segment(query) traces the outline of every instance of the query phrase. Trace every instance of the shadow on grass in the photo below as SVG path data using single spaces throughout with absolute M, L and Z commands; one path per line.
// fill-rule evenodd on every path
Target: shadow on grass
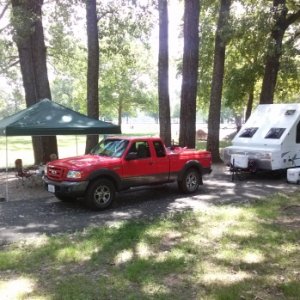
M 297 299 L 300 287 L 299 278 L 299 228 L 295 230 L 287 230 L 274 223 L 278 209 L 287 203 L 287 198 L 281 197 L 272 203 L 261 203 L 246 207 L 215 207 L 202 213 L 190 213 L 178 214 L 165 218 L 157 218 L 152 220 L 125 222 L 114 227 L 93 228 L 77 234 L 54 237 L 36 246 L 11 246 L 0 253 L 0 269 L 7 281 L 12 280 L 20 273 L 34 282 L 34 287 L 31 292 L 24 293 L 23 297 L 28 299 L 45 295 L 51 299 L 203 299 Z
M 158 242 L 159 237 L 148 237 L 146 232 L 152 224 L 140 222 L 124 223 L 119 229 L 111 228 L 93 229 L 89 231 L 82 237 L 74 236 L 70 238 L 60 237 L 50 239 L 43 245 L 30 248 L 26 250 L 17 248 L 3 251 L 0 255 L 0 270 L 14 270 L 21 273 L 25 276 L 34 280 L 35 284 L 34 290 L 30 293 L 22 295 L 26 298 L 41 296 L 40 291 L 54 299 L 104 299 L 108 298 L 115 299 L 126 298 L 129 294 L 131 299 L 143 299 L 152 294 L 159 297 L 171 294 L 162 288 L 161 278 L 172 272 L 181 272 L 185 267 L 184 257 L 176 257 L 176 255 L 161 259 L 143 249 L 143 244 Z M 11 280 L 16 276 L 13 271 Z M 42 268 L 46 267 L 46 273 Z

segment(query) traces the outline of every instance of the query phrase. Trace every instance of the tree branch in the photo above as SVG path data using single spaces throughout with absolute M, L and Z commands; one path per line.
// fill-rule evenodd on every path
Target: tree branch
M 3 68 L 0 69 L 2 70 L 0 71 L 5 72 L 11 68 L 15 66 L 20 63 L 19 59 L 16 61 L 15 61 L 7 66 Z
M 300 20 L 300 10 L 298 10 L 298 11 L 292 14 L 288 15 L 286 19 L 285 26 L 287 28 L 292 24 L 298 20 Z
M 109 14 L 113 14 L 115 11 L 115 9 L 114 8 L 110 8 L 110 10 L 108 10 L 100 14 L 97 18 L 97 22 L 98 22 L 107 15 Z
M 4 7 L 1 13 L 0 14 L 0 19 L 3 17 L 5 13 L 8 8 L 9 4 L 7 3 Z
M 7 28 L 8 28 L 10 24 L 5 25 L 3 28 L 0 29 L 0 34 Z

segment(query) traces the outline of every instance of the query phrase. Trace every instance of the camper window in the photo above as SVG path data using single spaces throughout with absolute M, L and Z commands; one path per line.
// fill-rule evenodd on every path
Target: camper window
M 299 144 L 300 142 L 300 121 L 297 125 L 296 138 L 296 143 Z
M 253 127 L 249 128 L 245 128 L 243 132 L 239 135 L 239 137 L 246 138 L 250 138 L 254 135 L 258 128 L 259 127 Z
M 271 128 L 265 137 L 267 139 L 280 139 L 280 138 L 285 130 L 285 128 Z

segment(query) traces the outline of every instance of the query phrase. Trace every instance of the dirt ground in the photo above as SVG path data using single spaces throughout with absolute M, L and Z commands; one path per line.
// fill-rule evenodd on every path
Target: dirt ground
M 176 184 L 171 184 L 153 187 L 139 188 L 119 193 L 113 207 L 104 211 L 92 211 L 88 209 L 80 202 L 68 203 L 63 203 L 59 201 L 51 194 L 44 190 L 41 178 L 23 184 L 16 177 L 14 173 L 0 173 L 0 196 L 5 199 L 0 204 L 0 245 L 22 240 L 34 238 L 44 235 L 49 235 L 77 231 L 89 226 L 111 225 L 129 219 L 151 218 L 188 210 L 199 210 L 204 211 L 210 205 L 234 205 L 254 202 L 265 196 L 269 196 L 273 194 L 300 191 L 300 185 L 288 184 L 285 177 L 281 177 L 263 174 L 259 176 L 252 176 L 239 180 L 232 181 L 231 175 L 224 165 L 214 165 L 212 174 L 204 176 L 204 185 L 200 187 L 198 192 L 192 195 L 179 194 Z M 299 226 L 300 210 L 298 206 L 284 208 L 278 222 L 284 226 Z M 5 194 L 8 189 L 8 195 Z
M 42 177 L 38 175 L 33 175 L 28 179 L 24 179 L 23 181 L 16 176 L 15 172 L 0 172 L 0 198 L 3 201 L 14 201 L 45 198 L 45 197 L 49 197 L 53 196 L 44 189 L 42 181 Z

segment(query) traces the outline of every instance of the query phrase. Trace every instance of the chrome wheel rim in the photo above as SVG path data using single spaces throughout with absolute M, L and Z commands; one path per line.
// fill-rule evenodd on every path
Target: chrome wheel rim
M 189 191 L 195 191 L 198 187 L 198 179 L 197 175 L 193 172 L 194 173 L 189 173 L 186 179 L 186 187 L 188 190 Z
M 109 187 L 105 185 L 100 185 L 95 191 L 94 195 L 94 199 L 97 204 L 100 205 L 104 205 L 108 203 L 110 201 L 111 197 L 111 192 Z

